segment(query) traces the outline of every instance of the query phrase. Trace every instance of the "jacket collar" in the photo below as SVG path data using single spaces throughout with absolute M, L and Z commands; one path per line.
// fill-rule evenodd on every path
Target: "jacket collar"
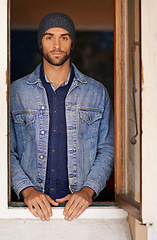
M 34 84 L 41 83 L 40 74 L 40 68 L 41 64 L 39 64 L 35 70 L 30 74 L 28 79 L 27 84 Z M 83 83 L 87 83 L 86 78 L 85 80 L 85 75 L 84 75 L 77 69 L 73 63 L 71 63 L 74 69 L 75 76 L 73 81 L 77 81 Z
M 74 69 L 75 75 L 75 76 L 74 80 L 77 81 L 81 82 L 82 83 L 87 83 L 87 80 L 85 79 L 85 75 L 80 72 L 73 63 L 71 63 Z

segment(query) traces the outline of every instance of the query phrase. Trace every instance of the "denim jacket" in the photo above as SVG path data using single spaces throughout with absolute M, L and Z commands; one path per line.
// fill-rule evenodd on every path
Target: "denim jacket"
M 67 132 L 68 171 L 69 184 L 69 188 L 72 193 L 78 191 L 85 186 L 93 189 L 97 195 L 105 187 L 113 168 L 114 160 L 114 130 L 113 113 L 108 93 L 102 84 L 80 73 L 74 65 L 75 77 L 66 97 L 65 104 Z M 33 186 L 39 191 L 44 192 L 47 162 L 48 144 L 49 120 L 49 110 L 47 97 L 45 89 L 42 84 L 40 77 L 40 64 L 33 73 L 23 78 L 12 83 L 11 90 L 11 184 L 18 196 L 21 190 L 29 186 Z

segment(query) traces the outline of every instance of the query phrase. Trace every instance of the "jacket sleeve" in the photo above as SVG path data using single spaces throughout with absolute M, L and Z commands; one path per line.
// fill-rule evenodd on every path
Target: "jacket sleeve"
M 96 195 L 96 196 L 105 188 L 106 184 L 106 182 L 109 178 L 113 170 L 114 164 L 114 118 L 113 111 L 109 97 L 107 91 L 104 91 L 105 99 L 104 110 L 102 118 L 100 123 L 98 141 L 97 148 L 97 152 L 95 160 L 90 172 L 89 173 L 83 187 L 88 187 L 94 190 Z
M 16 136 L 16 132 L 15 131 L 13 118 L 11 116 L 11 183 L 12 187 L 16 193 L 19 198 L 19 196 L 20 192 L 25 188 L 26 188 L 29 186 L 33 186 L 32 182 L 30 180 L 23 170 L 20 164 L 20 160 L 17 152 L 17 141 L 16 141 L 18 136 Z

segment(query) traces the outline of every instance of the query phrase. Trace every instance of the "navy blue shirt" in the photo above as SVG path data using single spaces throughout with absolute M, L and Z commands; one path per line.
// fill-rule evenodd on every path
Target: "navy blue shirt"
M 70 193 L 69 188 L 68 176 L 67 163 L 67 132 L 66 128 L 65 105 L 65 99 L 74 77 L 74 71 L 72 65 L 71 68 L 70 77 L 68 83 L 62 87 L 62 85 L 54 91 L 49 83 L 45 80 L 45 76 L 43 68 L 43 65 L 41 65 L 40 75 L 42 82 L 47 94 L 49 107 L 49 114 L 50 116 L 49 129 L 48 152 L 47 167 L 45 187 L 45 193 L 53 199 L 61 198 L 65 196 Z

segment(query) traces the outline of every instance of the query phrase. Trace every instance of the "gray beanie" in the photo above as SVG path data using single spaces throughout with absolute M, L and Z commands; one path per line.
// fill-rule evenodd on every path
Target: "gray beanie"
M 74 48 L 75 42 L 75 26 L 72 19 L 66 14 L 61 12 L 54 12 L 45 16 L 41 21 L 38 28 L 37 38 L 38 42 L 38 46 L 41 51 L 41 41 L 45 32 L 46 31 L 51 28 L 62 28 L 69 32 L 72 42 L 72 48 Z

